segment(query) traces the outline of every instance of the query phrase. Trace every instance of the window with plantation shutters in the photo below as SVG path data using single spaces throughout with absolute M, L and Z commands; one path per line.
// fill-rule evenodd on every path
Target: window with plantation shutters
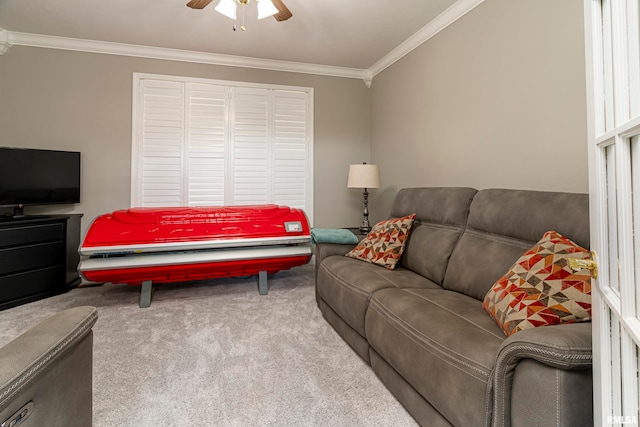
M 142 74 L 134 74 L 134 81 L 131 206 L 161 207 L 166 206 L 212 206 L 274 203 L 303 209 L 312 222 L 313 91 L 309 88 L 276 86 Z

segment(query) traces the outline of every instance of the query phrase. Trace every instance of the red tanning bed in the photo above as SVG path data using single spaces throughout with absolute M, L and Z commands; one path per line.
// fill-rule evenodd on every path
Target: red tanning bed
M 141 285 L 140 307 L 149 307 L 151 300 L 152 284 L 251 275 L 257 275 L 260 294 L 267 294 L 266 275 L 308 263 L 311 257 L 310 231 L 306 216 L 302 210 L 279 205 L 256 205 L 252 206 L 154 208 L 133 208 L 99 216 L 92 222 L 79 249 L 81 259 L 78 269 L 85 279 L 94 282 L 125 283 L 131 285 Z

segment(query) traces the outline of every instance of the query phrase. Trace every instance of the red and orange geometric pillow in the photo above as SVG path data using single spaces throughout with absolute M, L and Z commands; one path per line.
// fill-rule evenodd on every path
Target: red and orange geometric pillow
M 416 214 L 412 214 L 407 216 L 383 221 L 376 224 L 368 234 L 356 247 L 346 254 L 346 256 L 386 267 L 388 269 L 394 269 L 401 257 L 410 231 L 414 221 Z
M 486 295 L 482 305 L 508 336 L 522 330 L 542 326 L 587 321 L 591 319 L 591 277 L 587 270 L 575 272 L 569 267 L 569 258 L 589 258 L 591 253 L 555 231 L 548 231 L 534 247 L 521 256 L 511 268 L 509 272 L 497 281 Z

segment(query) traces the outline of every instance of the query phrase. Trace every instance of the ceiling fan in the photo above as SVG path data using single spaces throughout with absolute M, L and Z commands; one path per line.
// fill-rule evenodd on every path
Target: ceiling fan
M 279 22 L 287 20 L 293 16 L 289 9 L 284 4 L 282 0 L 262 0 L 264 1 L 255 0 L 258 4 L 258 14 L 259 18 L 269 16 L 273 16 Z M 251 0 L 221 0 L 216 9 L 219 12 L 235 20 L 236 6 L 236 2 L 243 6 L 249 3 Z M 192 0 L 186 5 L 193 9 L 202 9 L 214 0 Z

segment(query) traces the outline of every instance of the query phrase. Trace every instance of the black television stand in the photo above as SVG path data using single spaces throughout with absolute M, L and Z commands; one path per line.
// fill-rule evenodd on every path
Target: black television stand
M 78 248 L 80 240 L 80 220 L 83 214 L 69 214 L 67 215 L 50 215 L 46 217 L 37 217 L 27 216 L 13 220 L 0 222 L 0 310 L 61 293 L 79 284 L 80 278 L 76 268 L 79 262 Z
M 3 215 L 1 216 L 0 217 L 0 223 L 15 222 L 20 222 L 39 219 L 48 219 L 53 217 L 50 215 L 29 215 L 17 216 L 7 215 Z

